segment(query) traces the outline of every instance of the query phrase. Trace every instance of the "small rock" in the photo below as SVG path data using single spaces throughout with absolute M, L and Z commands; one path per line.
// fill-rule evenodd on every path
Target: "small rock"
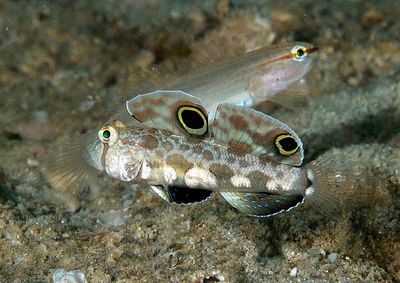
M 229 13 L 230 7 L 230 1 L 228 0 L 221 0 L 217 2 L 216 6 L 216 10 L 219 17 L 224 17 Z
M 34 113 L 33 111 L 33 116 L 35 120 L 41 123 L 46 123 L 48 120 L 48 113 L 45 111 L 35 111 Z
M 87 281 L 83 272 L 77 270 L 71 271 L 67 271 L 63 269 L 58 269 L 54 271 L 53 276 L 53 282 L 56 283 L 87 283 Z
M 338 256 L 338 254 L 336 253 L 332 253 L 328 255 L 328 261 L 332 263 L 333 263 L 337 260 Z
M 362 21 L 363 26 L 368 27 L 368 28 L 373 26 L 374 25 L 379 23 L 383 20 L 383 16 L 381 12 L 377 10 L 373 9 L 369 9 L 371 10 L 366 11 L 363 16 Z
M 296 266 L 295 268 L 293 268 L 290 272 L 290 276 L 295 277 L 297 276 L 298 270 Z
M 34 159 L 28 158 L 27 161 L 28 166 L 33 167 L 37 167 L 39 166 L 39 162 L 38 161 Z

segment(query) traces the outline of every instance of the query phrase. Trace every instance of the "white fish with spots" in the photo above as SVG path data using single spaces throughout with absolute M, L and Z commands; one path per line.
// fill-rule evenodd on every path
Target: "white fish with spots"
M 218 192 L 234 207 L 244 213 L 257 216 L 271 216 L 291 209 L 304 202 L 310 202 L 321 208 L 332 206 L 336 187 L 352 187 L 354 180 L 341 175 L 341 171 L 332 169 L 332 164 L 326 161 L 303 164 L 303 145 L 296 133 L 283 123 L 267 115 L 245 107 L 227 103 L 220 103 L 215 112 L 215 117 L 209 118 L 207 110 L 199 99 L 182 91 L 157 91 L 147 94 L 138 96 L 126 102 L 127 109 L 137 125 L 129 126 L 118 120 L 111 121 L 98 131 L 98 137 L 92 137 L 86 146 L 85 165 L 76 172 L 77 164 L 63 164 L 63 169 L 72 175 L 89 179 L 96 169 L 112 177 L 123 181 L 150 185 L 163 198 L 171 203 L 186 204 L 199 202 L 207 200 L 213 192 Z M 50 183 L 64 182 L 62 176 L 48 166 L 47 176 Z M 58 164 L 56 159 L 52 168 L 57 168 Z

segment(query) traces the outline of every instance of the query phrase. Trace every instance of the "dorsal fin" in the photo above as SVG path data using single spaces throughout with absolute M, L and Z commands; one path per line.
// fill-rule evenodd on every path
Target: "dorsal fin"
M 301 166 L 304 155 L 302 142 L 295 132 L 285 124 L 267 115 L 249 108 L 226 103 L 223 103 L 218 106 L 214 120 L 211 126 L 212 136 L 216 142 L 228 145 L 231 152 L 242 154 L 253 154 L 259 156 L 278 162 L 290 165 Z
M 240 192 L 221 192 L 222 195 L 228 203 L 240 211 L 247 214 L 255 216 L 264 217 L 269 217 L 283 212 L 288 211 L 296 207 L 304 201 L 304 196 L 300 194 L 273 194 L 265 192 L 250 193 Z
M 132 117 L 139 122 L 149 127 L 169 130 L 173 133 L 186 135 L 194 137 L 204 137 L 208 131 L 208 114 L 198 98 L 179 90 L 158 90 L 153 92 L 136 96 L 136 97 L 126 102 L 126 108 Z

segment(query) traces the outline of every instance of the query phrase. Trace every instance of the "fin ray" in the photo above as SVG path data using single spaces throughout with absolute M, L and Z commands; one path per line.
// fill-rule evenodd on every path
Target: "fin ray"
M 268 217 L 276 215 L 283 212 L 288 211 L 296 207 L 304 201 L 304 197 L 300 194 L 273 194 L 265 192 L 261 192 L 253 193 L 249 192 L 245 193 L 231 192 L 221 192 L 221 194 L 225 199 L 228 203 L 237 209 L 242 212 L 253 216 L 264 217 Z

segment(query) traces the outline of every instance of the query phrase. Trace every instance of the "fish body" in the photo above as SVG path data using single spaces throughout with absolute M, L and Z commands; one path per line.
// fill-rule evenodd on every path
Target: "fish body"
M 167 130 L 151 128 L 143 128 L 126 126 L 120 121 L 115 121 L 105 127 L 119 137 L 102 153 L 102 163 L 97 163 L 96 167 L 110 176 L 124 181 L 157 185 L 209 189 L 223 191 L 245 190 L 247 187 L 256 192 L 263 191 L 273 192 L 278 191 L 303 191 L 306 184 L 306 174 L 303 168 L 272 162 L 266 158 L 250 154 L 244 154 L 238 151 L 234 152 L 226 145 L 216 143 L 212 139 L 194 140 L 189 137 L 176 135 Z
M 201 68 L 179 78 L 171 83 L 166 85 L 164 89 L 178 89 L 186 92 L 199 98 L 207 109 L 215 109 L 218 104 L 222 102 L 226 102 L 251 107 L 260 103 L 266 100 L 270 100 L 274 101 L 274 97 L 281 92 L 300 80 L 309 72 L 313 65 L 314 55 L 318 48 L 308 43 L 300 42 L 293 42 L 274 46 L 267 46 L 256 50 L 250 51 L 241 56 L 224 60 L 220 60 L 207 66 Z
M 233 206 L 245 213 L 258 216 L 268 216 L 289 210 L 303 202 L 306 196 L 310 197 L 324 191 L 313 187 L 316 173 L 308 166 L 302 166 L 303 156 L 303 147 L 300 138 L 285 124 L 269 116 L 246 107 L 226 103 L 218 104 L 215 116 L 209 120 L 207 112 L 199 99 L 181 91 L 157 91 L 152 93 L 138 96 L 127 102 L 127 110 L 138 123 L 138 126 L 129 126 L 117 119 L 107 124 L 98 132 L 98 137 L 87 145 L 87 161 L 90 165 L 112 177 L 125 181 L 150 185 L 160 196 L 171 203 L 186 204 L 204 201 L 214 192 L 218 192 Z M 156 105 L 159 112 L 154 112 Z
M 84 143 L 73 143 L 67 146 L 57 147 L 54 154 L 45 163 L 43 171 L 50 184 L 60 192 L 76 195 L 87 186 L 92 186 L 100 171 L 114 178 L 131 183 L 148 184 L 157 194 L 170 203 L 189 204 L 206 201 L 213 193 L 220 193 L 227 202 L 240 211 L 249 215 L 266 217 L 290 210 L 305 202 L 309 203 L 324 211 L 335 208 L 339 195 L 337 190 L 343 187 L 350 197 L 356 194 L 354 190 L 361 174 L 356 174 L 350 161 L 348 169 L 336 167 L 334 160 L 328 159 L 317 160 L 303 165 L 304 154 L 302 142 L 293 130 L 285 124 L 267 115 L 249 108 L 228 103 L 220 103 L 212 117 L 199 99 L 180 90 L 163 90 L 140 95 L 126 102 L 127 113 L 135 120 L 135 125 L 129 125 L 119 120 L 108 122 L 99 130 L 97 136 L 90 133 Z M 68 205 L 72 211 L 77 208 L 77 204 L 72 203 Z

